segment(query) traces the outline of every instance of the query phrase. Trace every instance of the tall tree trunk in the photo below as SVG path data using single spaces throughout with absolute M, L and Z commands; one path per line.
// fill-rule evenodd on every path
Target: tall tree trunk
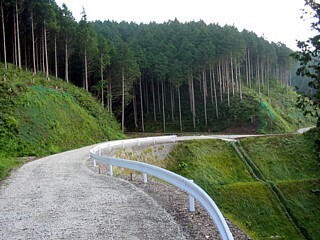
M 210 64 L 209 73 L 210 89 L 210 95 L 211 103 L 214 104 L 213 89 L 213 75 L 212 77 L 213 72 L 212 72 L 213 70 L 211 65 Z
M 84 62 L 85 72 L 85 77 L 84 75 L 85 79 L 85 88 L 88 92 L 89 89 L 88 84 L 88 69 L 87 54 L 87 49 L 85 48 Z
M 54 47 L 55 63 L 55 77 L 58 78 L 58 66 L 57 51 L 57 33 L 55 33 L 54 42 Z
M 29 68 L 28 63 L 28 52 L 29 48 L 26 37 L 24 40 L 24 47 L 25 45 L 24 52 L 24 61 L 25 71 L 28 71 L 28 66 Z
M 121 120 L 122 126 L 122 131 L 124 134 L 124 126 L 125 128 L 124 123 L 125 119 L 124 116 L 126 115 L 124 115 L 125 99 L 125 88 L 124 83 L 125 85 L 124 71 L 124 67 L 122 67 L 122 122 Z
M 66 39 L 65 42 L 65 79 L 68 84 L 69 80 L 69 72 L 68 67 L 69 69 L 68 57 L 68 53 L 69 55 L 68 50 L 68 44 Z
M 148 82 L 147 80 L 143 82 L 146 83 L 142 86 L 144 86 L 143 89 L 144 93 L 143 97 L 144 95 L 143 101 L 144 99 L 144 105 L 143 105 L 146 110 L 148 116 L 149 112 L 149 107 L 150 109 L 149 102 L 149 87 Z
M 242 86 L 241 73 L 241 69 L 242 68 L 238 67 L 238 75 L 239 89 L 240 99 L 242 100 L 243 99 L 242 90 Z M 239 60 L 238 61 L 239 63 Z
M 154 79 L 152 79 L 152 92 L 153 104 L 153 108 L 154 122 L 157 122 L 156 111 L 156 107 L 155 92 Z
M 162 106 L 163 122 L 163 131 L 166 132 L 166 125 L 165 110 L 165 104 L 164 89 L 164 80 L 160 82 L 163 84 L 161 85 L 162 95 Z
M 202 77 L 203 81 L 203 92 L 204 108 L 205 124 L 206 128 L 208 126 L 207 113 L 207 88 L 206 75 L 206 71 L 207 70 L 203 69 Z
M 42 57 L 42 71 L 43 73 L 47 72 L 45 70 L 45 45 L 44 40 L 45 42 L 44 37 L 44 32 L 42 28 L 42 40 L 41 42 L 42 46 L 41 44 L 42 53 L 41 51 Z
M 252 63 L 251 58 L 251 57 L 249 49 L 248 50 L 248 68 L 249 84 L 249 88 L 252 88 L 252 84 L 253 72 L 253 67 L 251 61 Z
M 22 66 L 21 61 L 21 52 L 20 39 L 19 22 L 19 18 L 18 5 L 18 1 L 16 0 L 16 12 L 15 10 L 16 16 L 16 32 L 17 36 L 16 34 L 17 40 L 17 47 L 18 53 L 17 51 L 18 57 L 18 66 L 20 70 Z
M 225 71 L 226 75 L 225 79 L 226 79 L 227 96 L 228 105 L 229 107 L 231 106 L 230 101 L 230 85 L 229 70 L 229 65 L 227 60 L 225 66 L 226 67 Z
M 221 104 L 223 101 L 223 96 L 222 81 L 222 72 L 221 63 L 219 60 L 218 69 L 218 74 L 219 84 L 220 100 Z
M 144 132 L 145 131 L 144 126 L 144 117 L 143 102 L 143 98 L 142 83 L 142 79 L 140 75 L 139 87 L 140 91 L 140 100 L 141 116 L 141 120 L 142 132 Z
M 17 52 L 18 54 L 17 39 L 17 32 L 16 21 L 16 17 L 17 16 L 13 15 L 13 19 L 14 31 L 13 30 L 14 34 L 14 41 L 13 45 L 14 45 L 13 57 L 14 61 L 13 60 L 14 65 L 18 66 L 18 56 Z
M 194 129 L 196 128 L 196 124 L 195 120 L 196 116 L 195 111 L 196 113 L 195 108 L 195 102 L 194 87 L 193 78 L 193 74 L 194 73 L 190 72 L 189 77 L 190 94 L 190 102 L 192 115 L 193 121 L 193 125 Z
M 4 59 L 5 69 L 7 69 L 8 68 L 7 63 L 6 47 L 6 40 L 5 29 L 5 25 L 4 20 L 5 22 L 4 15 L 3 7 L 3 3 L 1 0 L 1 8 L 2 24 L 2 29 L 3 39 L 3 43 Z
M 170 85 L 170 94 L 171 110 L 171 118 L 173 122 L 175 120 L 174 115 L 174 109 L 175 111 L 174 104 L 175 106 L 174 99 L 174 87 L 173 89 L 171 82 Z
M 104 108 L 104 82 L 103 67 L 103 57 L 101 53 L 100 58 L 100 69 L 101 85 L 101 103 Z
M 33 11 L 31 11 L 31 23 L 32 39 L 32 49 L 33 65 L 33 74 L 36 75 L 37 73 L 36 58 L 35 42 L 34 26 Z
M 219 117 L 218 106 L 217 93 L 216 84 L 214 70 L 213 65 L 211 68 L 212 75 L 211 73 L 212 77 L 213 86 L 214 94 L 215 109 L 216 111 L 215 110 L 216 113 L 216 119 L 220 118 Z
M 42 50 L 40 49 L 41 47 L 40 41 L 36 41 L 38 42 L 35 41 L 35 49 L 36 63 L 36 68 L 37 72 L 39 71 L 40 67 L 40 58 L 39 60 L 40 56 L 40 53 L 38 53 Z
M 231 55 L 230 60 L 230 69 L 231 67 L 230 71 L 231 75 L 232 94 L 234 97 L 235 93 L 235 88 L 234 73 L 234 69 L 233 58 Z
M 48 55 L 47 40 L 47 34 L 46 25 L 45 27 L 46 23 L 44 19 L 44 29 L 43 27 L 44 35 L 44 43 L 45 59 L 45 67 L 46 79 L 49 80 L 49 70 Z
M 260 75 L 260 70 L 259 59 L 257 55 L 256 64 L 256 71 L 258 87 L 258 91 L 259 93 L 261 92 L 261 88 Z
M 136 95 L 135 86 L 132 87 L 133 93 L 133 106 L 134 118 L 134 122 L 135 130 L 139 129 L 138 128 L 137 112 L 137 104 Z
M 245 67 L 246 79 L 246 83 L 248 87 L 249 85 L 249 62 L 248 57 L 249 53 L 249 49 L 247 49 L 245 63 Z
M 180 90 L 180 86 L 177 87 L 178 93 L 178 98 L 179 112 L 179 116 L 180 130 L 182 133 L 182 121 L 181 106 L 181 97 Z
M 109 82 L 108 93 L 109 91 L 108 95 L 109 103 L 108 107 L 109 111 L 110 112 L 112 113 L 113 112 L 112 95 L 112 81 L 110 71 L 109 73 Z
M 160 89 L 160 81 L 157 81 L 157 85 L 158 95 L 158 108 L 160 114 L 161 112 L 161 104 Z
M 267 85 L 267 92 L 269 98 L 270 95 L 270 74 L 269 76 L 271 69 L 270 68 L 270 64 L 269 59 L 267 65 L 268 63 L 268 70 Z
M 239 72 L 238 69 L 238 60 L 236 57 L 234 60 L 234 66 L 235 78 L 236 92 L 239 92 L 239 79 L 238 75 L 239 77 L 238 72 Z

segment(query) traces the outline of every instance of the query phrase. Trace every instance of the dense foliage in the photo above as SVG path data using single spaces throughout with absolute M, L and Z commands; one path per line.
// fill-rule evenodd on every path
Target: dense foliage
M 25 67 L 32 70 L 36 75 L 40 70 L 49 80 L 49 74 L 55 75 L 82 87 L 96 95 L 107 109 L 115 114 L 122 123 L 123 130 L 160 130 L 164 131 L 179 130 L 216 130 L 226 111 L 232 112 L 233 103 L 245 99 L 244 88 L 254 89 L 259 93 L 270 94 L 273 90 L 273 86 L 277 83 L 287 86 L 291 85 L 289 49 L 283 43 L 271 43 L 253 33 L 246 30 L 240 32 L 233 26 L 220 26 L 216 24 L 207 24 L 202 21 L 181 23 L 177 19 L 159 24 L 153 22 L 148 24 L 106 21 L 88 22 L 85 10 L 83 10 L 81 21 L 77 23 L 65 4 L 60 8 L 54 1 L 10 0 L 1 0 L 2 43 L 0 56 L 3 61 L 13 63 L 19 68 Z M 253 116 L 248 113 L 245 122 L 254 121 Z
M 301 50 L 292 54 L 294 58 L 300 62 L 300 66 L 297 71 L 297 75 L 305 76 L 311 79 L 309 86 L 316 90 L 310 94 L 299 98 L 299 106 L 303 109 L 305 114 L 309 114 L 317 117 L 317 132 L 316 143 L 317 143 L 319 159 L 320 159 L 320 90 L 320 61 L 319 57 L 320 45 L 320 5 L 317 1 L 313 0 L 305 0 L 305 4 L 308 9 L 305 9 L 305 17 L 310 19 L 310 14 L 312 19 L 311 28 L 316 32 L 315 36 L 311 37 L 306 41 L 298 41 L 298 46 Z

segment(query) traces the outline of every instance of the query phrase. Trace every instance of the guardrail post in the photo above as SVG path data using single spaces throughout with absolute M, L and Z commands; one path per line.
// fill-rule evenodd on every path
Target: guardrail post
M 96 167 L 96 159 L 93 159 L 93 163 L 95 169 Z
M 143 177 L 143 183 L 145 183 L 146 185 L 148 178 L 146 173 L 142 173 Z
M 190 212 L 194 212 L 195 210 L 195 200 L 193 196 L 189 194 L 189 210 Z M 193 180 L 189 180 L 192 182 L 193 182 Z
M 110 176 L 113 176 L 113 166 L 111 165 L 109 165 L 109 172 Z
M 140 142 L 140 138 L 138 138 L 138 146 L 142 145 L 141 144 Z
M 123 140 L 122 142 L 122 148 L 126 147 L 125 146 L 125 144 Z
M 187 179 L 183 178 L 183 177 L 164 170 L 155 166 L 152 167 L 148 164 L 148 168 L 142 169 L 145 167 L 144 163 L 138 163 L 134 162 L 128 163 L 129 160 L 117 159 L 118 158 L 96 156 L 101 154 L 101 150 L 106 147 L 110 150 L 115 149 L 120 149 L 122 144 L 123 148 L 126 142 L 117 141 L 117 142 L 108 143 L 107 145 L 101 145 L 105 147 L 100 147 L 95 148 L 90 151 L 90 155 L 94 160 L 94 167 L 97 167 L 97 163 L 109 164 L 109 172 L 110 176 L 113 176 L 113 166 L 111 163 L 116 166 L 123 167 L 133 170 L 141 172 L 143 178 L 143 182 L 147 184 L 147 176 L 148 174 L 164 180 L 184 190 L 189 193 L 189 211 L 194 213 L 195 209 L 195 198 L 204 207 L 211 217 L 217 226 L 219 232 L 223 240 L 233 240 L 233 238 L 229 228 L 225 220 L 220 211 L 216 205 L 210 197 L 200 188 L 197 185 L 190 183 L 194 181 Z M 177 136 L 169 138 L 159 137 L 154 137 L 142 138 L 138 140 L 138 143 L 143 145 L 146 144 L 154 143 L 163 141 L 168 142 L 173 141 L 177 141 Z M 134 143 L 132 140 L 130 143 Z

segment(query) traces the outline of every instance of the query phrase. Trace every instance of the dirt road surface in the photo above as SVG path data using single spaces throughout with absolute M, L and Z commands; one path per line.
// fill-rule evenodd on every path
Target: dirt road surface
M 97 174 L 86 167 L 85 163 L 89 157 L 90 146 L 80 149 L 54 155 L 28 163 L 16 171 L 0 185 L 0 239 L 7 240 L 16 239 L 132 239 L 186 239 L 180 228 L 169 214 L 148 195 L 130 183 L 120 179 Z

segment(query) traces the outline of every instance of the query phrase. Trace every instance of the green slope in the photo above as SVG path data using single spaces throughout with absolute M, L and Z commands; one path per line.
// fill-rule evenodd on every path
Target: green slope
M 196 182 L 211 196 L 225 215 L 233 221 L 254 239 L 268 239 L 272 238 L 283 239 L 320 239 L 320 233 L 319 229 L 320 201 L 319 195 L 320 189 L 320 166 L 316 159 L 313 139 L 308 135 L 293 135 L 242 139 L 240 155 L 232 145 L 218 140 L 194 141 L 183 142 L 176 146 L 168 160 L 168 168 Z
M 257 90 L 243 87 L 242 100 L 238 95 L 230 96 L 230 105 L 228 105 L 227 96 L 222 97 L 224 100 L 218 104 L 218 117 L 217 119 L 215 105 L 208 101 L 207 106 L 208 126 L 205 126 L 205 114 L 203 102 L 203 96 L 199 94 L 195 96 L 196 106 L 196 128 L 193 128 L 193 122 L 190 110 L 190 101 L 182 101 L 182 119 L 183 131 L 205 131 L 214 132 L 224 130 L 234 126 L 241 126 L 248 127 L 258 133 L 288 133 L 293 132 L 301 128 L 307 127 L 315 125 L 315 119 L 304 116 L 302 110 L 296 107 L 298 94 L 291 89 L 275 83 L 269 96 L 262 93 L 258 93 Z M 163 127 L 162 118 L 162 112 L 157 112 L 157 117 L 158 121 L 154 122 L 153 110 L 146 114 L 146 127 L 147 131 L 162 131 Z M 171 118 L 171 105 L 167 103 L 166 112 L 166 128 L 168 132 L 180 131 L 179 120 L 177 113 L 173 121 Z M 181 93 L 181 99 L 189 99 L 189 92 L 185 88 Z M 129 126 L 129 128 L 133 129 L 133 126 Z
M 111 139 L 115 139 L 123 137 L 115 118 L 104 109 L 101 106 L 90 94 L 79 88 L 60 80 L 46 80 L 44 76 L 39 73 L 34 79 L 30 72 L 16 70 L 12 65 L 6 70 L 0 65 L 0 102 L 0 147 L 1 151 L 0 162 L 0 177 L 6 175 L 8 170 L 17 164 L 16 157 L 27 156 L 43 156 Z

